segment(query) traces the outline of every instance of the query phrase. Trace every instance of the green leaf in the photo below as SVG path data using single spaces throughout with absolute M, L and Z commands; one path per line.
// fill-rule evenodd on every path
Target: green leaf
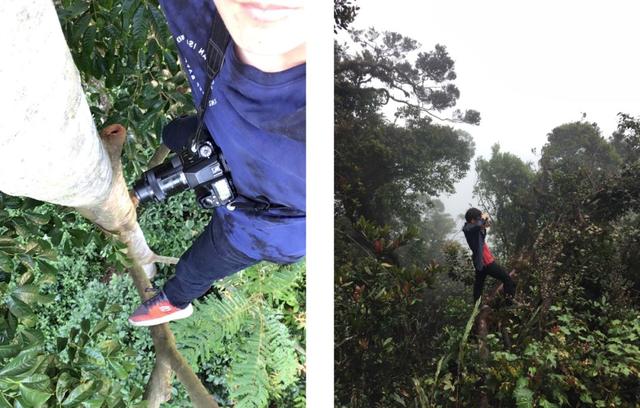
M 107 356 L 116 351 L 120 350 L 120 345 L 118 341 L 113 339 L 107 339 L 109 340 L 102 341 L 99 345 L 100 350 Z
M 7 304 L 9 308 L 10 312 L 18 318 L 25 318 L 34 314 L 30 307 L 26 304 L 20 300 L 10 295 L 7 299 Z
M 9 272 L 13 270 L 13 263 L 10 257 L 6 254 L 2 252 L 0 252 L 0 270 L 8 271 Z
M 25 349 L 30 348 L 34 348 L 41 345 L 45 342 L 45 338 L 42 332 L 37 330 L 23 329 L 20 334 L 23 338 L 26 345 L 22 347 Z
M 56 275 L 58 271 L 58 269 L 50 264 L 51 263 L 41 260 L 37 260 L 37 264 L 39 269 L 43 274 L 47 274 Z
M 133 17 L 132 27 L 133 41 L 134 45 L 139 47 L 143 44 L 147 36 L 148 28 L 148 21 L 146 17 L 146 9 L 143 3 L 136 11 Z
M 23 237 L 29 237 L 38 233 L 37 229 L 31 224 L 27 224 L 23 218 L 15 218 L 11 220 L 17 234 Z
M 68 343 L 68 338 L 64 337 L 57 337 L 56 342 L 56 349 L 58 352 L 59 353 L 65 349 Z
M 101 352 L 93 348 L 89 347 L 86 347 L 82 349 L 82 353 L 87 357 L 91 363 L 100 366 L 104 366 L 105 364 L 105 359 Z
M 23 203 L 21 207 L 21 210 L 26 211 L 30 210 L 39 206 L 43 204 L 43 202 L 38 200 L 27 197 L 23 197 Z
M 51 242 L 56 246 L 60 245 L 61 242 L 64 235 L 64 231 L 61 229 L 54 229 L 50 234 L 51 238 Z
M 106 398 L 101 396 L 94 396 L 94 398 L 87 400 L 83 402 L 83 408 L 98 408 L 103 407 L 104 403 L 106 400 Z
M 86 32 L 82 39 L 82 51 L 80 55 L 80 64 L 78 64 L 81 69 L 89 72 L 92 71 L 93 63 L 92 57 L 94 53 L 95 43 L 97 32 L 96 26 L 89 26 Z
M 155 38 L 160 41 L 162 45 L 167 46 L 164 43 L 166 33 L 167 24 L 165 19 L 161 12 L 158 8 L 152 5 L 148 7 L 151 17 L 151 21 L 153 26 L 156 33 Z
M 36 389 L 30 388 L 26 386 L 21 384 L 20 387 L 20 392 L 25 401 L 29 403 L 34 407 L 41 407 L 52 395 L 51 393 L 42 391 Z
M 127 29 L 131 23 L 131 19 L 133 15 L 137 9 L 140 4 L 140 0 L 123 0 L 122 5 L 123 29 Z
M 89 9 L 90 2 L 79 1 L 74 3 L 70 7 L 66 7 L 61 10 L 60 13 L 61 18 L 68 19 L 73 19 L 81 15 Z
M 71 406 L 79 403 L 89 398 L 93 392 L 94 385 L 94 381 L 90 380 L 77 386 L 67 397 L 62 403 L 62 406 Z
M 29 376 L 20 380 L 21 384 L 22 384 L 30 388 L 42 391 L 49 391 L 50 379 L 47 375 L 43 374 L 33 374 Z
M 86 14 L 79 19 L 74 23 L 70 41 L 70 43 L 74 44 L 78 43 L 83 36 L 91 20 L 91 14 Z
M 79 347 L 84 347 L 84 346 L 89 340 L 90 339 L 88 334 L 84 332 L 82 333 L 81 333 L 77 343 Z
M 25 215 L 27 219 L 36 224 L 40 225 L 44 225 L 48 224 L 51 218 L 49 215 L 36 213 L 34 212 L 25 212 L 24 215 Z
M 22 374 L 37 366 L 38 360 L 37 358 L 39 354 L 38 350 L 30 349 L 32 350 L 24 350 L 15 357 L 0 370 L 0 376 L 14 376 Z
M 108 326 L 109 328 L 110 322 L 108 321 L 103 319 L 99 321 L 98 321 L 94 327 L 93 326 L 92 332 L 94 335 L 99 333 L 106 329 Z
M 516 401 L 517 408 L 533 408 L 533 392 L 528 388 L 528 378 L 522 377 L 517 380 L 516 388 L 513 395 Z
M 115 361 L 109 360 L 108 362 L 111 367 L 115 372 L 117 377 L 122 380 L 127 378 L 129 375 L 128 371 L 120 364 L 119 363 Z
M 86 319 L 86 318 L 82 320 L 80 324 L 82 331 L 87 332 L 91 331 L 90 330 L 90 323 L 89 319 Z
M 582 393 L 580 396 L 580 401 L 591 404 L 593 403 L 593 401 L 591 397 L 588 393 Z
M 74 340 L 78 333 L 79 333 L 79 329 L 76 327 L 72 327 L 69 332 L 69 336 L 68 336 L 70 340 Z
M 29 403 L 26 401 L 20 396 L 19 396 L 15 398 L 13 402 L 13 408 L 31 408 Z
M 17 209 L 21 207 L 23 203 L 23 201 L 18 197 L 14 197 L 4 196 L 4 207 L 6 208 L 13 209 Z
M 0 359 L 2 359 L 16 356 L 20 351 L 22 348 L 20 345 L 16 344 L 7 344 L 5 345 L 0 345 Z
M 56 386 L 56 392 L 55 390 L 57 401 L 61 402 L 69 389 L 69 386 L 77 380 L 71 376 L 69 372 L 65 371 L 59 375 Z
M 78 352 L 78 347 L 77 345 L 73 343 L 69 343 L 67 352 L 69 357 L 69 360 L 73 362 L 76 356 L 77 350 Z
M 32 284 L 17 286 L 12 292 L 11 296 L 22 301 L 26 304 L 31 305 L 40 302 L 49 300 L 44 296 L 40 295 L 38 287 Z
M 559 408 L 559 406 L 557 404 L 550 402 L 543 398 L 539 401 L 539 404 L 540 408 Z
M 17 281 L 17 285 L 22 286 L 26 285 L 32 282 L 34 278 L 34 277 L 33 273 L 29 270 L 28 271 L 24 273 L 19 277 Z
M 13 407 L 9 402 L 4 395 L 5 394 L 0 393 L 0 408 L 13 408 Z

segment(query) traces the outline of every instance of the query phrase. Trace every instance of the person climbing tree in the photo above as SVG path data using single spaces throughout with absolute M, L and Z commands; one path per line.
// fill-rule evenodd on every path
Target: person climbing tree
M 233 208 L 222 206 L 215 208 L 210 223 L 176 265 L 176 273 L 157 294 L 139 306 L 128 319 L 134 326 L 150 326 L 190 316 L 192 312 L 191 302 L 206 292 L 214 281 L 244 269 L 262 260 L 283 264 L 296 262 L 305 255 L 305 199 L 306 195 L 305 170 L 306 53 L 305 46 L 304 5 L 302 1 L 256 2 L 239 2 L 232 0 L 191 0 L 161 0 L 160 3 L 177 45 L 183 66 L 190 82 L 195 106 L 202 106 L 204 125 L 224 154 L 238 195 L 245 202 L 261 204 L 250 208 Z M 162 142 L 173 151 L 182 150 L 198 125 L 198 117 L 177 119 L 164 129 Z M 212 82 L 208 76 L 207 46 L 212 30 L 221 30 L 225 25 L 231 38 L 227 47 L 217 45 L 224 62 Z M 200 105 L 206 94 L 207 83 L 211 83 L 210 96 L 205 104 Z
M 487 213 L 482 213 L 478 208 L 470 208 L 465 215 L 466 222 L 463 227 L 463 231 L 468 244 L 472 252 L 472 258 L 475 269 L 475 279 L 473 291 L 474 304 L 479 299 L 482 293 L 487 274 L 501 281 L 504 285 L 504 291 L 508 305 L 512 305 L 515 292 L 515 285 L 512 279 L 505 271 L 495 260 L 485 240 L 487 229 L 490 225 L 490 219 Z

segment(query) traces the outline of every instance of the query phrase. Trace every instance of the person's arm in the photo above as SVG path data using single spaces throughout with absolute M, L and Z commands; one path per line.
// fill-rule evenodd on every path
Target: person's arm
M 477 221 L 477 222 L 473 224 L 471 223 L 467 223 L 465 226 L 465 228 L 468 232 L 473 233 L 477 232 L 484 228 L 484 221 L 480 220 Z

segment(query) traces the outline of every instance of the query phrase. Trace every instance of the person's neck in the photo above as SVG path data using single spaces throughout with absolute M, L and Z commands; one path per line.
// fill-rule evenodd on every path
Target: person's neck
M 273 73 L 283 71 L 306 62 L 306 47 L 304 43 L 302 45 L 284 54 L 273 56 L 275 55 L 267 55 L 252 53 L 237 46 L 236 47 L 237 55 L 241 62 L 252 66 L 264 72 Z

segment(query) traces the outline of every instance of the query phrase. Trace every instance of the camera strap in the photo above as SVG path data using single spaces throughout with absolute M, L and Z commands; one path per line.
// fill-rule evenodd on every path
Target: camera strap
M 217 9 L 214 15 L 212 25 L 212 32 L 207 44 L 206 56 L 207 66 L 206 64 L 207 79 L 203 97 L 197 112 L 197 128 L 195 134 L 188 143 L 191 151 L 195 153 L 201 142 L 203 137 L 205 127 L 204 120 L 204 115 L 209 105 L 209 100 L 213 81 L 219 72 L 224 61 L 225 51 L 231 39 L 230 35 Z M 236 209 L 253 212 L 264 212 L 268 211 L 271 216 L 301 217 L 305 217 L 305 212 L 291 208 L 287 206 L 270 202 L 268 198 L 264 196 L 253 198 L 238 193 L 237 199 L 227 205 L 229 209 Z M 218 152 L 222 151 L 215 142 L 213 133 L 209 141 Z
M 216 9 L 213 18 L 211 35 L 207 43 L 207 48 L 205 56 L 207 61 L 206 68 L 207 78 L 203 96 L 197 112 L 198 125 L 195 133 L 189 144 L 191 151 L 195 153 L 200 144 L 204 131 L 204 115 L 209 104 L 209 99 L 214 78 L 219 72 L 224 60 L 225 51 L 230 40 L 230 35 L 218 11 Z M 220 150 L 219 146 L 215 142 L 213 136 L 210 141 L 215 149 Z
M 270 215 L 278 217 L 278 216 L 293 217 L 303 217 L 306 215 L 304 211 L 298 210 L 281 204 L 271 203 L 267 197 L 261 195 L 255 198 L 250 198 L 243 195 L 238 195 L 237 199 L 231 203 L 226 207 L 232 207 L 229 209 L 237 209 L 259 213 L 268 211 Z

